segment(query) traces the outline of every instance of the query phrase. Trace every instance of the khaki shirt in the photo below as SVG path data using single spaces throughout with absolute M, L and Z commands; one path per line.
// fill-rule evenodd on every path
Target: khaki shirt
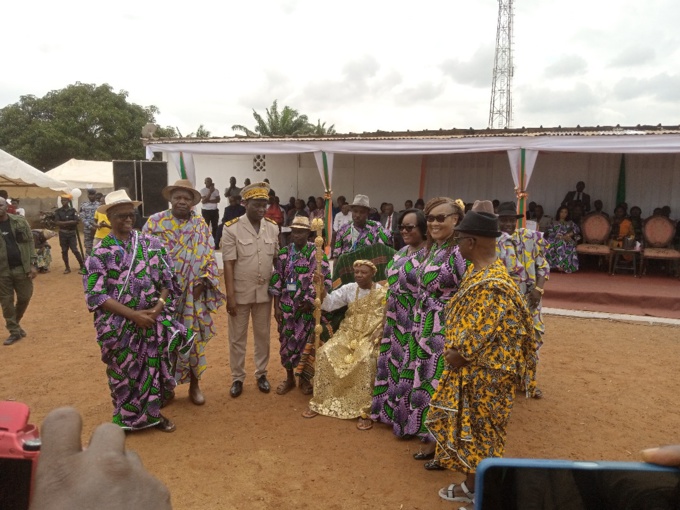
M 269 281 L 273 270 L 273 260 L 278 251 L 278 241 L 279 229 L 276 224 L 265 218 L 261 222 L 259 233 L 257 233 L 245 214 L 235 220 L 224 225 L 222 240 L 222 254 L 225 265 L 227 261 L 236 260 L 234 271 L 234 285 L 237 304 L 263 303 L 269 301 L 271 297 L 268 292 Z

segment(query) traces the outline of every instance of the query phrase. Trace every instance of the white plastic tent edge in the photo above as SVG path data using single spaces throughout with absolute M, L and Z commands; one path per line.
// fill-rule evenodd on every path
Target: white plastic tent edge
M 8 192 L 9 196 L 15 198 L 37 198 L 53 196 L 71 190 L 65 182 L 51 178 L 44 173 L 28 164 L 4 151 L 0 150 L 0 187 Z
M 302 140 L 296 139 L 228 139 L 205 142 L 172 142 L 148 143 L 146 147 L 147 159 L 153 159 L 153 152 L 183 153 L 185 158 L 192 154 L 238 154 L 242 155 L 314 153 L 327 196 L 331 195 L 333 153 L 373 155 L 418 155 L 506 151 L 508 156 L 518 202 L 519 213 L 524 211 L 524 200 L 539 151 L 637 154 L 648 153 L 680 153 L 680 134 L 652 133 L 644 131 L 623 130 L 606 135 L 568 134 L 529 136 L 468 136 L 431 138 L 331 139 Z M 324 169 L 322 154 L 327 154 L 327 165 Z

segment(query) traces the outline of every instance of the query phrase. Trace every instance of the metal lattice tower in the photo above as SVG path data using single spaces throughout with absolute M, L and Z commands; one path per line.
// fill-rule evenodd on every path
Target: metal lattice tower
M 511 128 L 513 115 L 511 91 L 512 79 L 514 73 L 512 51 L 513 23 L 513 0 L 498 0 L 499 6 L 495 54 L 488 128 Z

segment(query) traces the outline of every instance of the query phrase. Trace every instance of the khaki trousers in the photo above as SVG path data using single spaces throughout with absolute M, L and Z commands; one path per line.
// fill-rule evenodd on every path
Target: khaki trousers
M 237 316 L 230 316 L 228 321 L 230 352 L 230 367 L 233 381 L 243 381 L 246 375 L 245 368 L 245 360 L 249 317 L 252 317 L 254 340 L 254 353 L 255 375 L 256 379 L 267 374 L 267 367 L 269 359 L 270 343 L 271 301 L 263 303 L 256 303 L 241 305 L 237 305 Z

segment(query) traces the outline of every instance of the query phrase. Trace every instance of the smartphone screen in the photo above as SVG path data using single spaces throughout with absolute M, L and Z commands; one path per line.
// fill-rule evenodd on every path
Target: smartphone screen
M 475 489 L 477 509 L 488 510 L 600 510 L 604 509 L 657 510 L 680 510 L 680 470 L 639 463 L 544 461 L 515 459 L 495 459 L 487 465 L 480 464 Z
M 0 509 L 27 510 L 29 506 L 32 470 L 32 460 L 8 458 L 0 458 Z

